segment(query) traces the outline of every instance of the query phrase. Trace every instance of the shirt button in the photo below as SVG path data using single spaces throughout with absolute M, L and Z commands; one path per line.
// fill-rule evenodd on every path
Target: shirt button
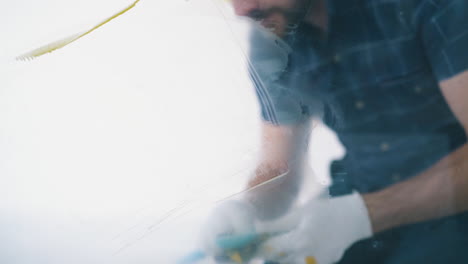
M 373 240 L 371 244 L 371 248 L 374 250 L 380 250 L 384 248 L 384 242 L 379 240 Z
M 355 102 L 355 107 L 360 110 L 364 108 L 365 107 L 365 103 L 362 101 L 360 100 Z
M 333 57 L 333 62 L 335 63 L 339 63 L 341 60 L 341 56 L 339 54 L 335 54 Z
M 415 85 L 414 90 L 416 94 L 420 94 L 422 92 L 422 88 L 420 86 L 416 86 Z
M 390 145 L 388 143 L 384 142 L 382 142 L 380 146 L 381 151 L 384 152 L 388 151 L 390 149 Z
M 401 180 L 401 175 L 397 173 L 396 173 L 392 175 L 392 180 L 395 182 L 397 182 Z

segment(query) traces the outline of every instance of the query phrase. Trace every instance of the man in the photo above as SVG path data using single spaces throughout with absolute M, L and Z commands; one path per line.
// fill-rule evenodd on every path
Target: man
M 330 192 L 332 198 L 311 200 L 302 210 L 300 219 L 293 229 L 263 242 L 256 253 L 265 259 L 277 263 L 305 263 L 308 256 L 314 256 L 319 264 L 382 263 L 468 263 L 468 168 L 468 147 L 466 139 L 468 126 L 468 0 L 232 0 L 237 15 L 253 18 L 281 38 L 275 41 L 277 47 L 269 47 L 261 33 L 252 33 L 251 74 L 262 109 L 264 158 L 248 187 L 259 187 L 239 201 L 223 204 L 213 213 L 204 232 L 207 250 L 218 256 L 223 251 L 212 242 L 221 235 L 252 232 L 258 219 L 274 219 L 283 214 L 292 202 L 301 178 L 299 169 L 308 132 L 308 122 L 312 116 L 321 116 L 324 123 L 334 130 L 348 152 L 343 160 L 334 162 L 331 170 L 333 182 Z M 262 187 L 278 175 L 282 175 L 272 187 Z

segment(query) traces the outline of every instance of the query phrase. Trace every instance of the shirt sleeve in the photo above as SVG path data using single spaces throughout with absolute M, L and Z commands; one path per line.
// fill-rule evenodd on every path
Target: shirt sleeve
M 309 115 L 307 108 L 302 102 L 297 93 L 294 93 L 291 89 L 290 84 L 283 78 L 273 81 L 265 81 L 260 78 L 252 68 L 249 69 L 250 77 L 254 86 L 260 107 L 262 120 L 277 125 L 289 125 L 298 124 L 308 119 Z
M 291 46 L 271 33 L 258 26 L 254 26 L 250 33 L 249 69 L 250 77 L 254 86 L 260 107 L 263 120 L 276 125 L 290 125 L 300 123 L 306 119 L 307 115 L 298 90 L 291 80 L 291 76 L 288 72 L 292 50 Z
M 420 9 L 416 9 L 414 13 L 419 13 L 421 24 L 421 35 L 424 48 L 433 71 L 439 81 L 448 79 L 468 69 L 468 0 L 427 0 Z

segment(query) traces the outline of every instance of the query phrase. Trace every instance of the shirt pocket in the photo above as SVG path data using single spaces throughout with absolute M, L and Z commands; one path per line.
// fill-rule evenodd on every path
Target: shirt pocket
M 410 36 L 404 36 L 390 40 L 386 40 L 374 43 L 372 43 L 367 51 L 370 53 L 370 65 L 374 74 L 375 82 L 379 83 L 384 82 L 393 82 L 410 76 L 417 72 L 424 71 L 427 67 L 427 63 L 423 53 L 419 47 L 418 42 L 413 36 L 409 35 Z
M 443 107 L 443 99 L 437 81 L 432 73 L 427 60 L 422 50 L 418 48 L 418 43 L 415 39 L 401 37 L 403 38 L 375 44 L 370 52 L 373 54 L 371 62 L 372 70 L 374 74 L 374 84 L 380 94 L 383 101 L 387 102 L 388 106 L 392 108 L 392 111 L 398 119 L 402 118 L 406 115 L 413 114 L 420 116 L 420 112 L 425 111 L 437 104 L 439 107 Z

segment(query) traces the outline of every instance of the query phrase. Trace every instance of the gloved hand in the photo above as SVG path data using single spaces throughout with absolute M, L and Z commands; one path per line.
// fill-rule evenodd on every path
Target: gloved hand
M 229 263 L 229 254 L 233 252 L 227 252 L 226 249 L 221 247 L 219 240 L 221 237 L 232 236 L 237 236 L 255 234 L 255 211 L 253 206 L 248 202 L 240 200 L 230 200 L 223 202 L 215 208 L 204 224 L 201 231 L 201 238 L 202 250 L 208 255 L 217 258 L 223 258 Z M 242 258 L 244 259 L 252 257 L 254 252 L 236 252 L 236 254 L 242 254 Z M 247 254 L 251 256 L 246 256 Z
M 293 230 L 287 233 L 271 238 L 263 243 L 258 252 L 260 257 L 273 263 L 290 264 L 298 264 L 315 263 L 309 257 L 313 257 L 318 264 L 330 264 L 339 261 L 342 257 L 346 249 L 356 242 L 362 239 L 368 238 L 372 236 L 372 229 L 367 209 L 361 196 L 357 192 L 350 195 L 334 198 L 324 198 L 314 199 L 305 204 L 300 215 L 301 219 L 297 227 Z M 309 262 L 305 261 L 308 257 Z

